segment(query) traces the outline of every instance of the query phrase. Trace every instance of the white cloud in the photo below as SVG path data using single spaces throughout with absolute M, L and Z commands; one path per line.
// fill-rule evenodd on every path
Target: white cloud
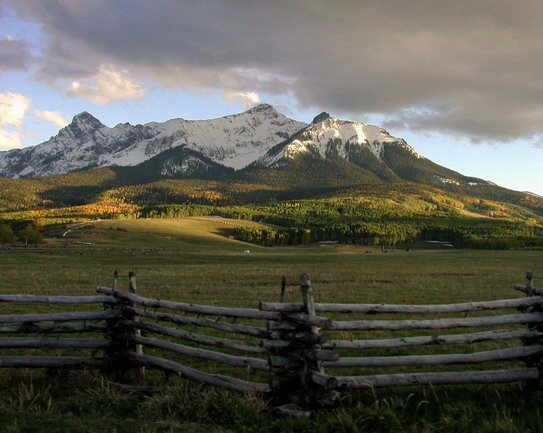
M 34 111 L 34 114 L 38 117 L 42 119 L 52 123 L 62 128 L 66 126 L 69 122 L 62 114 L 57 111 L 51 111 L 44 110 L 40 111 Z
M 228 104 L 238 102 L 245 108 L 249 108 L 261 102 L 260 96 L 254 92 L 228 92 L 223 95 L 223 103 Z
M 23 130 L 24 126 L 24 121 L 26 114 L 29 109 L 32 102 L 31 99 L 21 94 L 9 92 L 5 92 L 0 95 L 0 127 L 7 127 L 19 129 L 19 130 L 0 129 L 0 149 L 4 150 L 18 148 L 22 147 L 22 138 L 27 133 Z
M 23 146 L 21 141 L 22 137 L 22 133 L 18 131 L 8 131 L 0 129 L 0 150 L 6 150 L 20 148 Z
M 6 92 L 0 95 L 0 126 L 5 126 L 9 125 L 18 128 L 22 128 L 25 115 L 31 104 L 31 99 L 21 94 Z
M 533 142 L 531 146 L 533 148 L 539 149 L 543 149 L 543 134 L 540 135 L 535 137 Z
M 111 102 L 120 100 L 139 99 L 143 98 L 144 94 L 144 89 L 129 77 L 127 71 L 121 70 L 116 70 L 109 66 L 102 66 L 94 80 L 82 83 L 77 81 L 72 82 L 70 88 L 70 95 L 88 99 L 98 104 L 107 104 Z
M 521 7 L 515 2 L 489 0 L 469 1 L 391 0 L 385 2 L 346 0 L 343 8 L 328 0 L 289 0 L 263 1 L 246 0 L 199 2 L 187 0 L 162 0 L 158 2 L 131 2 L 130 9 L 112 0 L 69 2 L 62 0 L 0 0 L 9 4 L 22 19 L 40 23 L 45 45 L 36 70 L 36 79 L 46 83 L 73 82 L 72 93 L 100 103 L 143 96 L 143 91 L 127 74 L 111 68 L 102 68 L 97 75 L 98 65 L 113 64 L 131 71 L 132 76 L 155 80 L 168 87 L 198 92 L 209 90 L 238 93 L 257 92 L 261 95 L 290 95 L 303 108 L 331 111 L 340 116 L 361 116 L 377 114 L 402 123 L 405 128 L 451 133 L 468 137 L 474 141 L 488 140 L 507 141 L 534 136 L 543 132 L 540 113 L 543 109 L 543 61 L 543 27 L 541 23 L 543 4 L 540 0 L 524 0 Z M 22 63 L 13 41 L 5 40 L 6 62 L 9 68 L 20 67 Z M 447 111 L 419 112 L 417 107 L 449 106 Z

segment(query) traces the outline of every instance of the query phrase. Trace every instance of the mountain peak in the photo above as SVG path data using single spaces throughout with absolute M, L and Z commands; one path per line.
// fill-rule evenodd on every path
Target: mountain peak
M 104 126 L 99 120 L 87 111 L 84 111 L 74 116 L 72 121 L 69 126 L 76 126 L 81 129 L 95 129 L 100 128 Z
M 272 105 L 265 103 L 261 103 L 253 107 L 246 111 L 248 113 L 255 113 L 267 111 L 276 111 L 274 107 Z
M 325 112 L 322 112 L 314 118 L 312 122 L 312 124 L 316 124 L 321 122 L 331 117 L 329 113 Z

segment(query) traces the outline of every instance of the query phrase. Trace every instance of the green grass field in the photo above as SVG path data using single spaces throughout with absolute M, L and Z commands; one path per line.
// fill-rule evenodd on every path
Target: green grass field
M 536 279 L 543 274 L 543 251 L 485 251 L 409 248 L 390 249 L 386 253 L 362 246 L 318 245 L 277 248 L 257 247 L 229 239 L 230 223 L 245 224 L 245 222 L 211 219 L 100 221 L 91 227 L 74 230 L 64 238 L 49 241 L 55 248 L 0 249 L 0 293 L 93 295 L 97 285 L 109 285 L 115 268 L 124 276 L 132 268 L 138 273 L 138 294 L 149 297 L 212 305 L 257 307 L 259 301 L 278 301 L 282 275 L 286 275 L 288 284 L 287 302 L 299 302 L 299 274 L 310 273 L 316 302 L 431 304 L 513 298 L 522 296 L 512 289 L 513 284 L 523 283 L 526 271 L 532 271 Z M 527 391 L 520 385 L 426 387 L 357 392 L 346 395 L 342 407 L 330 412 L 321 411 L 312 420 L 278 419 L 266 412 L 266 402 L 174 379 L 152 374 L 147 380 L 165 387 L 164 391 L 148 396 L 121 391 L 93 372 L 52 373 L 45 371 L 2 369 L 0 373 L 0 419 L 2 432 L 377 432 L 543 432 L 543 420 L 538 409 L 543 402 L 542 391 Z M 27 305 L 14 305 L 0 304 L 0 314 L 29 312 Z M 118 288 L 123 289 L 127 279 L 121 277 Z

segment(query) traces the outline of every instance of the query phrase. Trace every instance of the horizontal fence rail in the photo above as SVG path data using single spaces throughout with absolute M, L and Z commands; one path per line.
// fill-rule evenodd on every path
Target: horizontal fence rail
M 491 371 L 473 371 L 451 372 L 440 373 L 438 372 L 382 375 L 342 377 L 337 378 L 338 382 L 337 389 L 353 389 L 420 385 L 446 385 L 469 384 L 490 384 L 523 381 L 539 380 L 540 374 L 537 368 L 520 368 L 518 369 Z
M 489 341 L 511 339 L 533 339 L 543 337 L 543 332 L 526 329 L 515 329 L 511 330 L 498 330 L 477 332 L 466 334 L 455 334 L 424 336 L 406 337 L 385 339 L 343 340 L 331 340 L 324 343 L 322 347 L 328 349 L 377 349 L 394 348 L 410 346 L 423 346 L 427 345 L 432 346 L 450 344 L 468 344 L 479 343 Z
M 79 312 L 57 313 L 35 314 L 5 315 L 0 315 L 0 323 L 25 323 L 48 322 L 58 322 L 79 320 L 82 321 L 95 321 L 111 319 L 119 316 L 119 312 L 105 311 L 100 311 L 98 312 Z
M 315 311 L 318 312 L 375 314 L 380 313 L 417 314 L 461 313 L 468 312 L 494 310 L 508 308 L 518 308 L 541 304 L 543 300 L 543 297 L 538 296 L 536 297 L 502 300 L 481 302 L 475 302 L 439 305 L 413 305 L 373 304 L 337 304 L 315 303 Z M 288 313 L 303 312 L 305 307 L 301 304 L 294 304 L 263 302 L 259 305 L 263 311 Z
M 380 320 L 340 321 L 333 321 L 324 329 L 331 330 L 400 330 L 423 329 L 446 329 L 468 327 L 482 327 L 504 325 L 534 323 L 539 323 L 543 321 L 543 313 L 534 313 L 530 314 L 517 314 L 498 316 L 492 316 L 472 318 L 439 319 L 427 320 Z
M 189 313 L 227 317 L 255 319 L 274 320 L 279 318 L 280 316 L 271 312 L 267 312 L 256 309 L 251 309 L 209 306 L 194 304 L 168 301 L 158 300 L 143 297 L 130 293 L 118 292 L 114 294 L 119 298 L 141 306 L 153 308 L 163 308 L 181 311 Z M 100 286 L 96 290 L 100 293 L 112 293 L 112 289 Z
M 158 321 L 166 321 L 181 325 L 196 326 L 210 328 L 230 333 L 234 333 L 251 336 L 265 338 L 267 337 L 268 333 L 267 329 L 263 327 L 230 324 L 216 321 L 216 320 L 189 317 L 167 313 L 161 313 L 151 312 L 131 307 L 126 307 L 125 310 L 137 317 L 149 318 Z
M 261 302 L 258 309 L 203 305 L 147 298 L 136 294 L 136 274 L 130 271 L 127 291 L 117 290 L 117 273 L 111 287 L 97 286 L 98 296 L 0 295 L 0 303 L 27 303 L 88 306 L 94 304 L 102 310 L 0 315 L 0 348 L 7 350 L 35 350 L 62 349 L 61 356 L 27 355 L 0 355 L 0 367 L 73 368 L 97 368 L 121 376 L 129 371 L 145 374 L 145 368 L 157 369 L 206 384 L 246 393 L 267 394 L 276 405 L 297 404 L 306 407 L 325 407 L 337 404 L 340 390 L 419 385 L 487 384 L 520 381 L 540 385 L 543 360 L 543 289 L 534 289 L 532 276 L 528 273 L 526 286 L 516 285 L 514 289 L 526 293 L 524 298 L 437 305 L 348 304 L 315 303 L 310 279 L 306 273 L 301 278 L 301 303 Z M 235 368 L 242 368 L 248 380 L 241 380 Z M 280 299 L 284 301 L 285 285 L 284 278 Z M 232 374 L 216 374 L 217 368 Z M 65 351 L 79 351 L 72 355 L 63 355 Z M 391 369 L 390 374 L 382 374 L 383 369 Z M 380 319 L 375 315 L 394 315 Z
M 19 295 L 0 295 L 0 302 L 12 302 L 35 303 L 60 304 L 115 304 L 119 302 L 115 297 L 111 296 L 50 296 L 36 295 L 23 294 Z
M 296 394 L 295 401 L 324 406 L 339 396 L 333 392 L 345 389 L 362 389 L 391 386 L 488 383 L 523 381 L 540 384 L 543 355 L 543 290 L 533 288 L 531 279 L 527 279 L 527 286 L 518 285 L 514 288 L 529 295 L 525 298 L 437 305 L 347 304 L 313 303 L 309 276 L 303 275 L 302 280 L 303 303 L 263 302 L 259 304 L 261 310 L 281 314 L 281 319 L 269 321 L 270 339 L 262 343 L 272 354 L 269 359 L 273 376 L 270 383 L 275 393 L 283 396 L 286 402 L 289 395 Z M 396 367 L 413 370 L 409 373 L 369 374 L 349 374 L 353 369 L 378 370 Z M 476 348 L 457 353 L 438 353 L 444 345 L 455 345 L 455 352 L 469 344 Z M 464 333 L 446 333 L 426 335 L 415 335 L 422 330 L 449 330 L 464 329 Z M 426 368 L 443 369 L 455 365 L 468 365 L 470 369 L 461 371 L 419 371 Z M 487 370 L 484 366 L 503 365 L 507 362 L 511 364 L 510 369 Z M 394 319 L 376 320 L 376 314 L 399 315 Z M 487 311 L 493 314 L 485 316 L 466 317 L 468 313 Z M 418 346 L 422 352 L 405 354 L 401 352 L 404 347 L 416 352 Z M 435 316 L 416 319 L 405 319 L 407 315 Z M 500 348 L 494 348 L 500 341 L 511 342 Z M 376 354 L 363 353 L 364 350 L 381 350 Z M 340 315 L 348 315 L 350 320 L 341 320 Z M 494 341 L 491 351 L 485 344 Z M 480 370 L 472 371 L 478 364 L 483 366 Z M 523 363 L 527 366 L 519 369 L 516 364 Z M 477 328 L 496 328 L 501 329 L 477 330 Z M 291 379 L 297 375 L 302 378 L 297 381 Z M 390 335 L 397 332 L 403 333 L 397 337 Z M 351 316 L 363 316 L 353 321 Z M 384 331 L 391 336 L 382 338 Z M 447 314 L 461 317 L 442 317 Z M 334 318 L 326 317 L 329 312 Z
M 264 354 L 268 352 L 265 349 L 254 343 L 224 338 L 209 336 L 190 332 L 173 328 L 166 327 L 150 323 L 146 323 L 131 321 L 124 321 L 123 324 L 131 328 L 152 332 L 158 334 L 196 343 L 247 352 Z

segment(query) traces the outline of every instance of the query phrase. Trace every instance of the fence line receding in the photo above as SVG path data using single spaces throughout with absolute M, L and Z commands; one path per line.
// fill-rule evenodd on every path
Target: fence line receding
M 526 285 L 516 285 L 515 289 L 526 294 L 524 298 L 436 305 L 346 304 L 314 303 L 311 280 L 307 274 L 301 276 L 301 303 L 263 302 L 254 309 L 203 305 L 146 298 L 136 294 L 136 275 L 131 270 L 128 291 L 117 290 L 117 272 L 110 287 L 98 286 L 98 296 L 73 296 L 0 295 L 0 303 L 32 303 L 64 305 L 86 310 L 48 313 L 0 315 L 0 367 L 73 368 L 98 368 L 121 377 L 128 371 L 144 372 L 144 367 L 162 370 L 188 379 L 245 393 L 265 394 L 277 405 L 319 407 L 337 404 L 341 390 L 397 386 L 455 384 L 486 384 L 519 381 L 528 382 L 531 387 L 540 385 L 543 354 L 543 289 L 534 289 L 532 273 L 527 274 Z M 62 355 L 54 356 L 42 354 L 50 349 L 62 349 Z M 26 350 L 14 355 L 3 354 L 11 349 Z M 283 277 L 280 300 L 284 301 L 285 281 Z M 27 349 L 40 349 L 39 355 L 27 353 Z

